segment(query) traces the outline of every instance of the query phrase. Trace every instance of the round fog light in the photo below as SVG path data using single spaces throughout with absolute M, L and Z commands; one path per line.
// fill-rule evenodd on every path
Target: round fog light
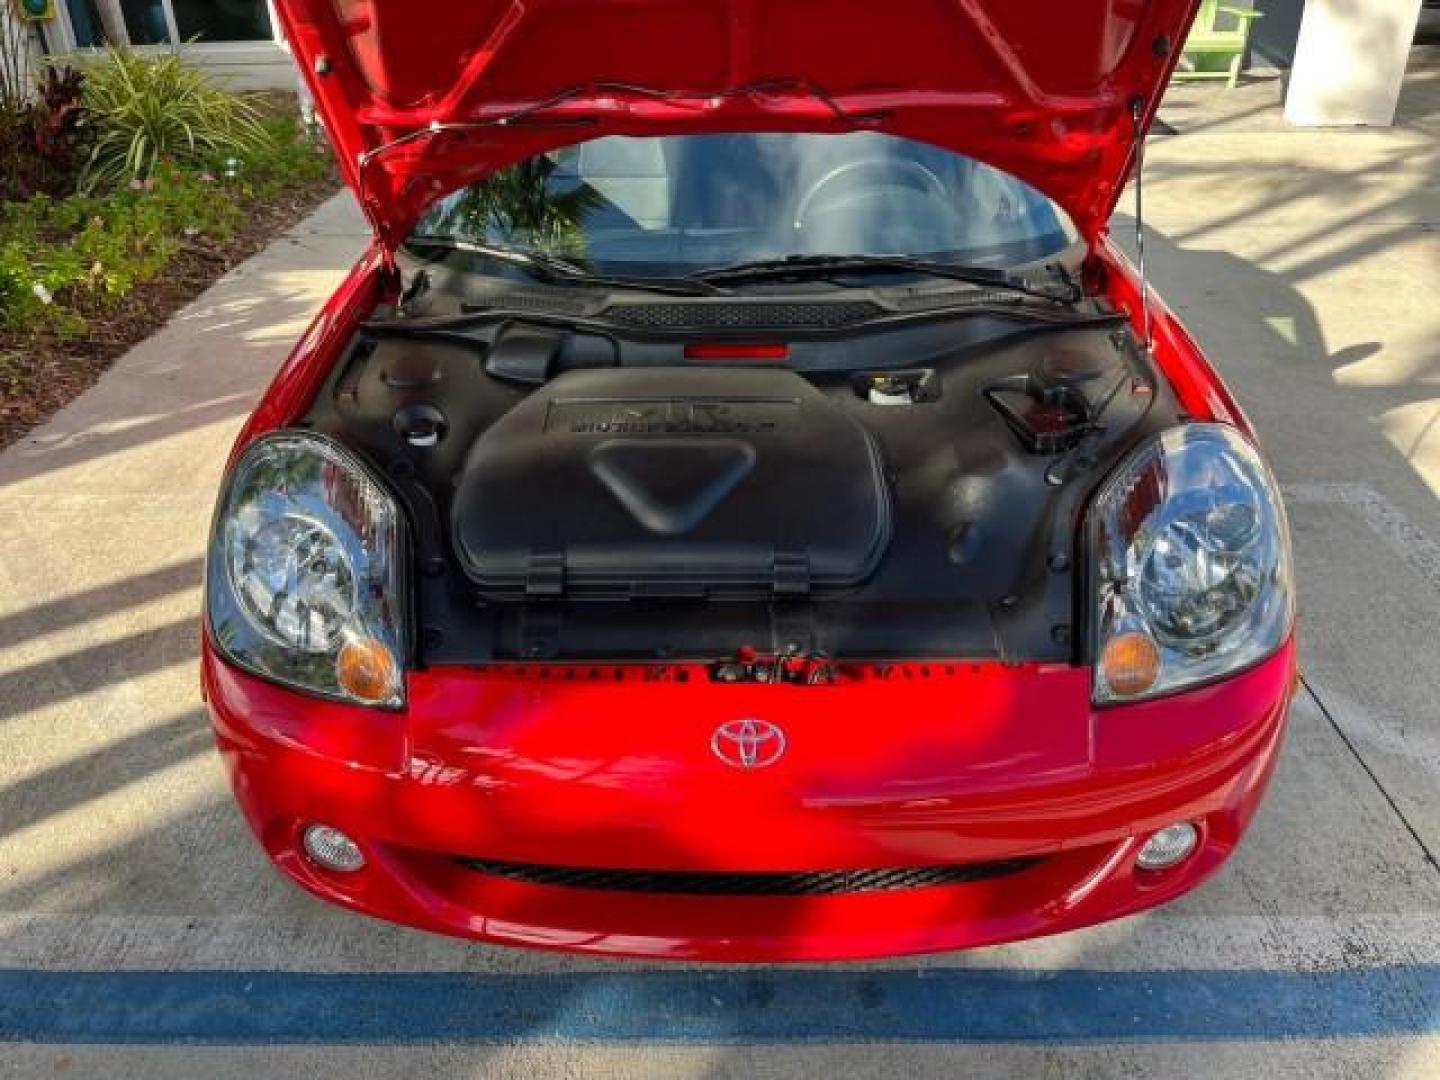
M 358 845 L 342 831 L 326 825 L 317 824 L 306 827 L 302 840 L 305 852 L 312 861 L 323 868 L 340 872 L 353 872 L 365 867 L 365 859 Z
M 1192 823 L 1183 822 L 1168 826 L 1155 833 L 1146 841 L 1136 860 L 1136 865 L 1141 869 L 1153 871 L 1168 869 L 1179 864 L 1193 853 L 1198 843 L 1198 831 Z

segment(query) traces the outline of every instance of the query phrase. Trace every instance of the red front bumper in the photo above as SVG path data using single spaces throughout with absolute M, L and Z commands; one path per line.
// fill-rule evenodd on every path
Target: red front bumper
M 410 675 L 408 710 L 388 713 L 317 701 L 248 677 L 216 658 L 205 643 L 204 680 L 220 743 L 241 807 L 272 859 L 303 886 L 330 900 L 394 922 L 502 943 L 684 959 L 745 960 L 835 959 L 964 948 L 1067 930 L 1155 906 L 1193 888 L 1223 864 L 1253 815 L 1275 764 L 1295 676 L 1293 645 L 1246 674 L 1162 701 L 1098 710 L 1090 707 L 1088 670 L 992 664 L 911 664 L 868 670 L 836 687 L 715 686 L 697 669 L 592 666 L 431 670 Z M 673 895 L 527 883 L 467 868 L 462 857 L 546 866 L 688 871 L 788 871 L 940 866 L 1036 858 L 1020 872 L 964 884 L 826 895 L 770 896 Z M 768 768 L 744 770 L 725 765 L 709 748 L 716 727 L 746 716 L 778 724 L 789 740 L 785 756 Z M 348 876 L 319 870 L 297 848 L 301 829 L 314 821 L 339 827 L 361 842 L 369 862 Z M 1134 854 L 1150 831 L 1183 819 L 1201 826 L 1201 849 L 1181 866 L 1160 874 L 1135 870 Z

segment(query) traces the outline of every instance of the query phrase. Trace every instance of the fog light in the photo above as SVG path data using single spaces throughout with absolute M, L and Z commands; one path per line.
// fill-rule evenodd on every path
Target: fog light
M 1155 833 L 1146 841 L 1136 860 L 1136 865 L 1141 869 L 1154 871 L 1167 869 L 1179 864 L 1191 855 L 1197 846 L 1199 835 L 1195 826 L 1187 821 L 1168 826 Z
M 341 872 L 353 872 L 365 867 L 365 859 L 358 845 L 342 831 L 326 825 L 316 824 L 305 828 L 302 840 L 304 849 L 309 858 L 318 865 L 329 870 Z

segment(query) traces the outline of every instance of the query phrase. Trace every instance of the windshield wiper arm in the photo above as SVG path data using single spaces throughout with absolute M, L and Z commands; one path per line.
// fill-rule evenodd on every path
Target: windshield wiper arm
M 539 280 L 548 284 L 626 289 L 678 296 L 703 296 L 728 294 L 728 290 L 713 282 L 687 278 L 655 278 L 600 274 L 589 271 L 559 256 L 537 250 L 478 243 L 445 237 L 413 236 L 406 244 L 413 247 L 436 247 L 479 255 L 515 265 Z
M 1058 276 L 1052 282 L 1038 282 L 1002 268 L 967 266 L 913 256 L 868 254 L 820 255 L 797 255 L 709 269 L 686 275 L 689 279 L 714 284 L 733 284 L 771 280 L 885 273 L 915 273 L 1067 303 L 1077 302 L 1083 296 L 1078 286 Z

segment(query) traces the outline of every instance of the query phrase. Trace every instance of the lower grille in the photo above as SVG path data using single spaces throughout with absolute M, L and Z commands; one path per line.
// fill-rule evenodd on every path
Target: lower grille
M 472 870 L 534 885 L 638 893 L 741 896 L 811 896 L 893 891 L 973 883 L 1015 875 L 1043 861 L 1039 857 L 946 866 L 814 871 L 748 872 L 625 870 L 523 864 L 481 859 L 461 858 L 456 861 Z

